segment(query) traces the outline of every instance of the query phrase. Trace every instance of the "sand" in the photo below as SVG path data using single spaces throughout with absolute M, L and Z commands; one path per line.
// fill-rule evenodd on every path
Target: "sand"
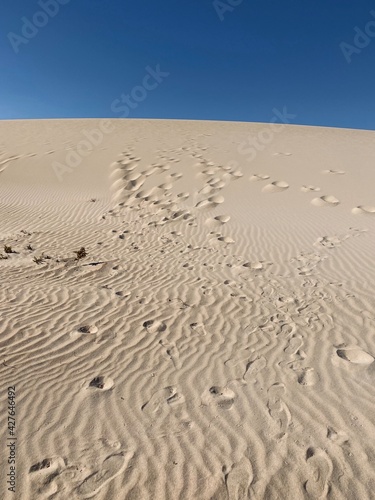
M 1 451 L 0 478 L 1 498 L 34 499 L 203 499 L 375 499 L 375 265 L 375 132 L 291 126 L 282 127 L 250 157 L 245 154 L 248 137 L 263 137 L 268 124 L 147 120 L 116 120 L 110 124 L 97 120 L 0 121 L 0 303 Z M 8 492 L 7 387 L 15 387 L 16 493 Z

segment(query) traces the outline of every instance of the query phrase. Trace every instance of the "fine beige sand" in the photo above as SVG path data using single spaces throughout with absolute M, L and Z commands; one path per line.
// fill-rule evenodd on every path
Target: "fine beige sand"
M 269 124 L 148 120 L 44 120 L 0 122 L 0 327 L 1 431 L 0 498 L 37 499 L 227 500 L 375 499 L 375 132 L 289 126 L 274 131 L 272 140 L 250 154 L 246 139 L 264 137 Z M 7 386 L 16 388 L 16 495 L 7 491 Z M 82 246 L 88 255 L 77 260 L 76 256 Z M 94 137 L 95 146 L 81 142 Z M 64 168 L 67 159 L 78 164 Z

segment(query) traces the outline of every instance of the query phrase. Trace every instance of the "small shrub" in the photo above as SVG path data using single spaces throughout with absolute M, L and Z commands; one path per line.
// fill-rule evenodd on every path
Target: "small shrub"
M 85 325 L 83 326 L 81 326 L 78 330 L 78 332 L 83 333 L 90 333 L 90 327 Z
M 42 264 L 44 261 L 43 255 L 39 257 L 34 256 L 33 261 L 37 264 Z
M 74 252 L 76 255 L 76 260 L 79 260 L 87 256 L 87 253 L 84 247 L 81 247 L 80 250 Z
M 4 252 L 7 254 L 16 253 L 12 250 L 11 246 L 4 245 Z

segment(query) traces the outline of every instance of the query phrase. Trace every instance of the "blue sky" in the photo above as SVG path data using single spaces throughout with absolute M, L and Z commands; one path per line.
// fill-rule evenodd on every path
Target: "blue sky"
M 375 130 L 375 18 L 369 12 L 375 9 L 375 2 L 368 0 L 309 0 L 177 0 L 62 0 L 54 17 L 47 15 L 47 25 L 38 28 L 35 37 L 20 39 L 25 17 L 32 22 L 36 13 L 43 10 L 38 2 L 53 3 L 60 0 L 14 0 L 3 2 L 0 23 L 0 119 L 91 117 L 168 118 L 269 122 L 274 115 L 273 110 L 287 108 L 288 112 L 296 116 L 291 123 L 368 129 Z M 157 86 L 142 96 L 142 89 L 147 67 L 155 69 L 158 64 L 162 73 L 168 73 Z M 131 94 L 136 86 L 135 95 L 141 96 L 132 108 L 123 104 L 121 113 L 113 102 Z M 366 26 L 371 35 L 354 43 L 355 26 L 364 31 Z M 348 62 L 340 45 L 343 41 L 355 49 Z

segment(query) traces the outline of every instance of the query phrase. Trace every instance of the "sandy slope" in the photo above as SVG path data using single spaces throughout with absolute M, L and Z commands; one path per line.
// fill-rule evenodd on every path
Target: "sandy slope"
M 0 486 L 6 498 L 29 499 L 258 499 L 375 499 L 375 386 L 375 188 L 374 132 L 285 126 L 250 162 L 245 141 L 270 127 L 265 124 L 132 120 L 119 120 L 79 165 L 58 176 L 55 162 L 62 164 L 82 139 L 102 123 L 98 120 L 0 122 L 0 251 L 5 258 L 0 260 L 1 446 Z M 6 388 L 16 385 L 17 493 L 6 496 Z M 83 246 L 89 255 L 77 262 L 74 252 Z M 3 245 L 9 245 L 15 253 L 4 254 Z

